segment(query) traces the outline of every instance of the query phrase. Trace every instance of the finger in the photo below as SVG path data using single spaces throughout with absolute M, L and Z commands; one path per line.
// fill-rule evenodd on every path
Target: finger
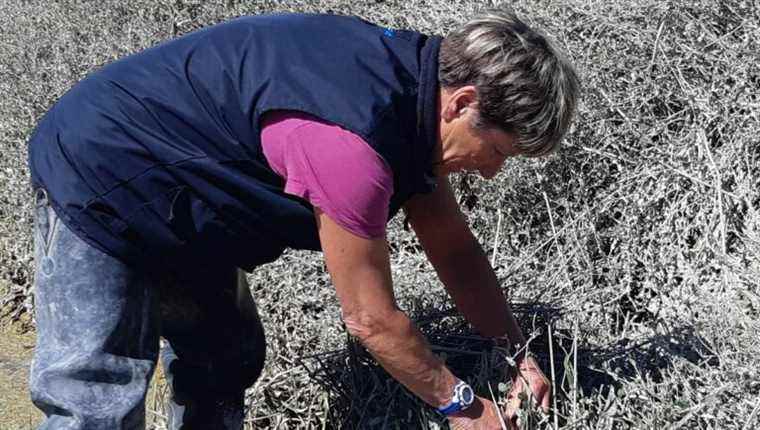
M 544 413 L 549 413 L 550 405 L 550 401 L 551 397 L 550 392 L 548 389 L 543 395 L 543 397 L 541 403 L 541 407 Z
M 510 420 L 516 417 L 517 413 L 520 408 L 521 402 L 519 394 L 520 394 L 522 388 L 514 387 L 507 398 L 507 402 L 505 408 L 505 417 Z
M 517 425 L 517 420 L 518 418 L 516 413 L 512 416 L 508 416 L 505 414 L 503 422 L 506 426 L 506 429 L 511 430 L 519 430 L 519 428 Z
M 506 421 L 506 422 L 508 430 L 519 430 L 517 423 L 517 418 L 516 416 Z

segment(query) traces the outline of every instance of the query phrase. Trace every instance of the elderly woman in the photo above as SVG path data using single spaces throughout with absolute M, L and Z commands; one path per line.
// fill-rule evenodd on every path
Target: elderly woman
M 394 299 L 384 225 L 402 207 L 430 260 L 461 313 L 483 335 L 520 346 L 526 343 L 489 263 L 462 216 L 446 176 L 452 172 L 477 171 L 485 178 L 494 177 L 508 157 L 546 155 L 558 146 L 569 125 L 576 104 L 577 80 L 572 68 L 546 39 L 506 11 L 491 11 L 472 20 L 445 38 L 379 27 L 356 18 L 321 15 L 281 15 L 244 17 L 189 34 L 112 63 L 87 77 L 64 95 L 40 122 L 30 142 L 29 161 L 36 198 L 36 313 L 38 337 L 31 379 L 33 402 L 47 414 L 42 429 L 135 429 L 144 427 L 144 395 L 159 356 L 159 335 L 169 342 L 160 355 L 172 388 L 170 428 L 242 429 L 244 390 L 260 376 L 265 354 L 264 334 L 252 296 L 237 273 L 276 259 L 287 248 L 322 250 L 340 302 L 346 327 L 399 382 L 449 418 L 452 428 L 499 428 L 497 412 L 491 401 L 478 397 L 437 358 Z M 510 409 L 525 386 L 542 406 L 548 407 L 549 383 L 532 359 L 520 354 Z

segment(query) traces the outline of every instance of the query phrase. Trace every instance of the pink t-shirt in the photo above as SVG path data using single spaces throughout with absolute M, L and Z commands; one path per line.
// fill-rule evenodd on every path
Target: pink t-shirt
M 272 169 L 285 180 L 285 192 L 305 199 L 323 211 L 334 221 L 351 232 L 361 237 L 370 239 L 384 236 L 391 196 L 393 192 L 393 175 L 387 164 L 362 138 L 342 128 L 307 114 L 295 111 L 276 111 L 265 114 L 262 123 L 261 141 L 264 154 Z

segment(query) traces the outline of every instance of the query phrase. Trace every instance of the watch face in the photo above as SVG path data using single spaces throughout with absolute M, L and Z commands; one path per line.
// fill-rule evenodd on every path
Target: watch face
M 460 393 L 461 404 L 468 406 L 471 405 L 474 400 L 474 393 L 472 389 L 469 385 L 463 385 L 461 388 Z

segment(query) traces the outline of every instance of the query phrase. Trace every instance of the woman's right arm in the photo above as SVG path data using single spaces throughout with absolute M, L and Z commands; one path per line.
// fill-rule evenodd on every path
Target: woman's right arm
M 457 380 L 440 358 L 433 354 L 424 338 L 412 322 L 397 306 L 393 292 L 387 243 L 384 237 L 373 239 L 362 238 L 345 229 L 316 207 L 316 214 L 320 238 L 325 258 L 341 307 L 344 321 L 349 333 L 358 338 L 371 354 L 392 376 L 433 407 L 440 407 L 448 404 Z

